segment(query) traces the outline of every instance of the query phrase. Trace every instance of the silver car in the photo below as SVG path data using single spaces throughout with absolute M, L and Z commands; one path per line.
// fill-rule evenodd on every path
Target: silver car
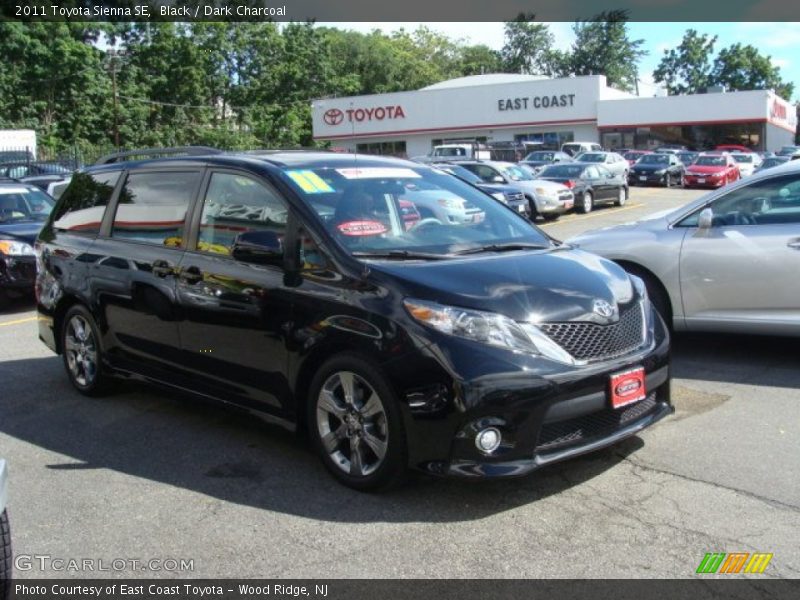
M 487 183 L 498 183 L 509 184 L 520 189 L 531 204 L 531 219 L 541 216 L 547 219 L 556 219 L 574 206 L 574 195 L 570 189 L 562 184 L 535 178 L 530 172 L 513 163 L 498 161 L 467 161 L 457 163 L 473 172 Z
M 4 599 L 10 597 L 10 582 L 12 574 L 12 558 L 10 532 L 7 511 L 7 473 L 6 462 L 0 458 L 0 599 Z
M 800 164 L 790 162 L 714 191 L 681 208 L 652 215 L 640 221 L 594 231 L 572 239 L 570 243 L 615 261 L 632 273 L 644 278 L 652 302 L 667 321 L 671 320 L 675 330 L 692 330 L 800 336 L 800 173 Z
M 603 152 L 585 152 L 578 155 L 574 158 L 574 162 L 589 163 L 593 163 L 602 165 L 609 171 L 616 176 L 621 176 L 627 179 L 630 168 L 629 162 L 621 155 L 615 152 Z

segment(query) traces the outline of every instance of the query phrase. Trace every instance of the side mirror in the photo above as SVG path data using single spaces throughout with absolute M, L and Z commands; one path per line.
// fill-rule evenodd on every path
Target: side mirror
M 284 251 L 282 239 L 276 232 L 265 230 L 263 231 L 252 231 L 239 234 L 235 239 L 231 253 L 234 259 L 244 262 L 266 265 L 283 265 Z
M 698 229 L 711 229 L 713 222 L 713 211 L 711 208 L 707 207 L 700 212 L 698 219 Z

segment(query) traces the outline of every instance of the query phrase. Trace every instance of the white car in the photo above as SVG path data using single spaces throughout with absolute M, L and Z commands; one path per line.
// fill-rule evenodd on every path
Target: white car
M 762 158 L 756 153 L 735 152 L 730 154 L 733 159 L 735 160 L 738 165 L 741 177 L 746 177 L 752 175 L 762 162 Z
M 589 163 L 593 163 L 601 165 L 615 176 L 620 176 L 627 180 L 630 167 L 629 162 L 621 155 L 615 152 L 609 152 L 601 151 L 599 152 L 584 152 L 574 157 L 574 162 Z

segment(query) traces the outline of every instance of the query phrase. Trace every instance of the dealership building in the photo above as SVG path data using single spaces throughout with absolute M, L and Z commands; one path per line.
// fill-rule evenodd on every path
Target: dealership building
M 463 141 L 475 141 L 491 143 L 533 141 L 554 149 L 566 142 L 577 141 L 597 142 L 607 148 L 630 148 L 651 149 L 663 144 L 681 144 L 691 148 L 706 149 L 724 143 L 748 145 L 754 149 L 774 151 L 785 145 L 794 143 L 797 120 L 795 107 L 769 90 L 729 92 L 720 91 L 689 95 L 643 97 L 608 87 L 605 76 L 599 75 L 552 79 L 516 74 L 487 74 L 449 80 L 415 91 L 313 100 L 313 137 L 343 150 L 412 157 L 429 153 L 434 145 Z

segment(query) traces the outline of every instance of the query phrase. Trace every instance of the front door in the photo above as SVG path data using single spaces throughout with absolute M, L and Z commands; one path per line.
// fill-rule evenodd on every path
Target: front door
M 286 203 L 273 188 L 263 181 L 241 172 L 218 170 L 208 173 L 194 221 L 197 233 L 181 262 L 177 282 L 177 296 L 182 309 L 180 328 L 183 364 L 192 373 L 197 390 L 252 408 L 281 414 L 290 393 L 286 375 L 287 357 L 285 337 L 290 326 L 291 308 L 281 264 L 256 264 L 233 259 L 234 245 L 241 234 L 257 231 L 272 231 L 283 237 L 286 232 L 289 211 Z
M 687 326 L 699 328 L 709 324 L 724 325 L 725 320 L 773 326 L 776 333 L 783 333 L 789 327 L 800 332 L 800 200 L 800 174 L 795 173 L 759 181 L 732 191 L 714 200 L 710 206 L 714 214 L 713 227 L 688 231 L 683 243 L 680 260 L 681 287 Z M 694 215 L 686 220 L 688 226 L 698 217 Z

